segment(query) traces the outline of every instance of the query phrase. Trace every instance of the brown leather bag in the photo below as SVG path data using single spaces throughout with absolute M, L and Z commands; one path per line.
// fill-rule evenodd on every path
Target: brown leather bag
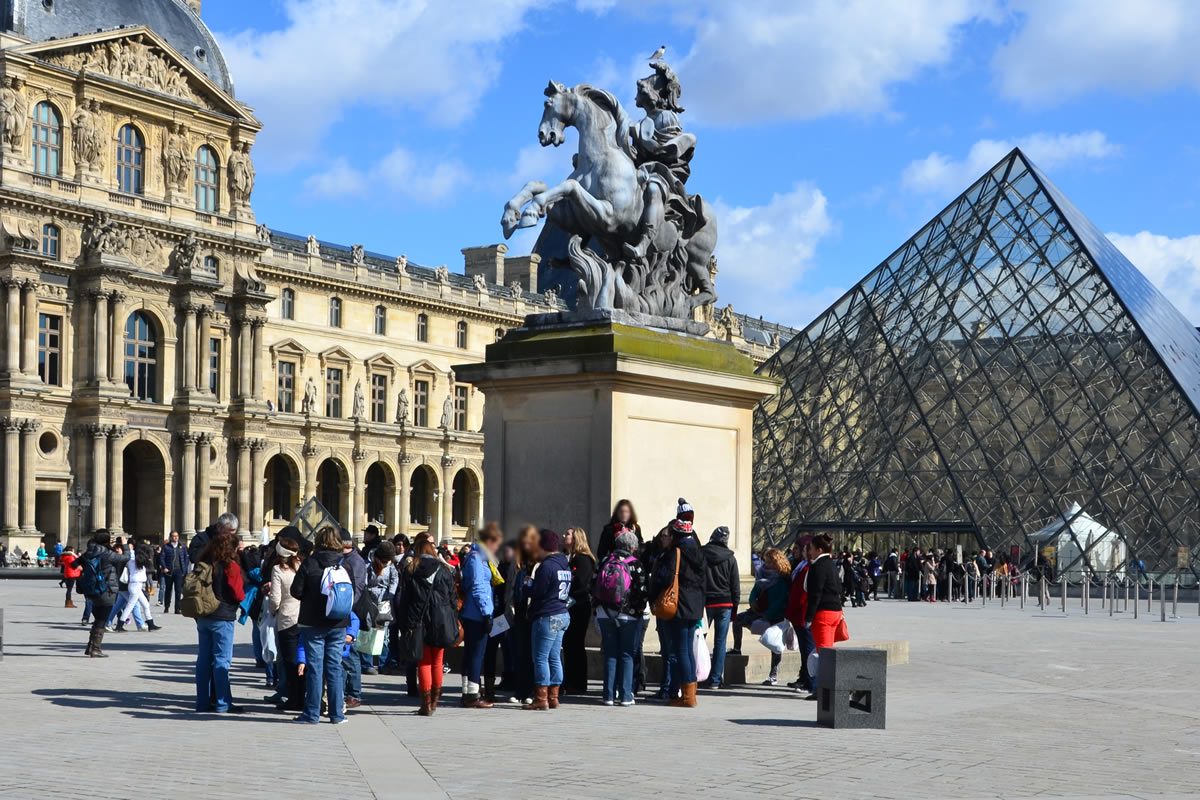
M 668 620 L 674 619 L 678 611 L 679 589 L 679 571 L 681 556 L 680 550 L 676 547 L 676 561 L 672 583 L 658 597 L 652 605 L 652 614 L 659 619 Z

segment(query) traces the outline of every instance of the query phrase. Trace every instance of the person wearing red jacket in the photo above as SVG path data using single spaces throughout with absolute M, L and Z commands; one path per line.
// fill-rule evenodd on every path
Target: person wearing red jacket
M 799 540 L 803 557 L 793 570 L 791 577 L 791 585 L 786 613 L 786 617 L 792 624 L 798 638 L 801 655 L 801 666 L 798 679 L 788 685 L 798 691 L 808 691 L 807 700 L 816 700 L 816 695 L 807 666 L 808 656 L 814 651 L 814 643 L 811 630 L 805 624 L 807 614 L 808 598 L 805 581 L 812 555 L 811 546 L 811 537 L 806 536 Z
M 65 608 L 76 608 L 72 597 L 76 580 L 82 575 L 82 566 L 75 566 L 78 559 L 71 546 L 67 544 L 60 558 L 63 579 L 66 589 Z

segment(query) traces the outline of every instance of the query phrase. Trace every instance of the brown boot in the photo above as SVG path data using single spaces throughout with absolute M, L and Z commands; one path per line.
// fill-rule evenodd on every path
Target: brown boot
M 90 630 L 87 644 L 84 653 L 85 655 L 90 657 L 94 649 L 96 636 L 95 630 Z
M 421 716 L 431 716 L 433 712 L 432 707 L 432 692 L 424 689 L 421 693 L 421 702 L 420 707 L 417 713 Z
M 681 688 L 682 694 L 678 707 L 695 708 L 697 705 L 696 693 L 697 689 L 697 683 L 691 683 L 687 684 L 683 684 Z
M 70 598 L 66 599 L 64 608 L 76 608 L 76 606 Z
M 437 709 L 440 699 L 442 691 L 442 686 L 437 686 L 432 689 L 430 699 L 430 715 L 432 715 Z
M 557 709 L 559 706 L 560 686 L 552 686 L 548 688 L 548 709 Z
M 94 658 L 103 658 L 108 657 L 107 654 L 103 653 L 101 645 L 104 637 L 105 631 L 101 629 L 95 632 L 95 640 L 92 647 L 92 651 L 89 655 Z
M 529 704 L 522 705 L 522 710 L 546 710 L 550 707 L 548 703 L 548 687 L 544 686 L 539 686 L 534 688 L 534 694 L 533 701 Z

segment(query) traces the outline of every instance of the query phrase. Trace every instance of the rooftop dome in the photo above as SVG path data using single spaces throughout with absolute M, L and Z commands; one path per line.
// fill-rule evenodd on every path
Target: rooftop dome
M 36 42 L 64 38 L 127 26 L 145 25 L 164 39 L 183 57 L 232 96 L 234 92 L 233 82 L 216 41 L 198 14 L 183 0 L 0 0 L 0 19 L 3 29 Z

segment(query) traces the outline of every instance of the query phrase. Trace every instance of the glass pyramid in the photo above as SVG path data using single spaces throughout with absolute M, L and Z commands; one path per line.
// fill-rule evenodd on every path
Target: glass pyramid
M 1200 537 L 1200 333 L 1019 150 L 1014 150 L 759 369 L 783 381 L 779 395 L 758 406 L 755 419 L 754 539 L 756 548 L 787 542 L 800 531 L 857 532 L 855 543 L 906 546 L 913 541 L 959 544 L 1029 557 L 1029 535 L 1074 507 L 1121 538 L 1129 558 L 1142 560 L 1152 572 L 1174 571 L 1181 546 L 1195 556 Z M 1103 573 L 1119 566 L 1092 560 L 1091 542 L 1081 542 L 1073 560 Z M 866 533 L 882 531 L 888 538 L 866 539 Z

